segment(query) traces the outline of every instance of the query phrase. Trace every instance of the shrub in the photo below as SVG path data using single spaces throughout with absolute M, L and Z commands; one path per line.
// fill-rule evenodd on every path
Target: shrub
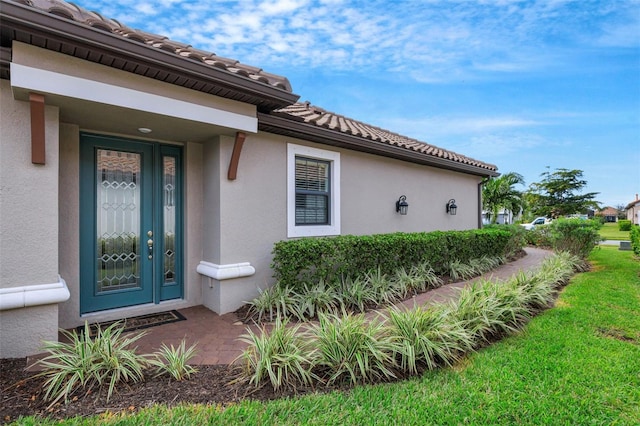
M 549 226 L 552 234 L 553 249 L 559 252 L 566 251 L 585 260 L 591 251 L 602 239 L 598 231 L 602 225 L 598 222 L 593 220 L 571 219 L 558 219 Z
M 496 268 L 506 261 L 504 257 L 498 257 L 482 256 L 482 257 L 471 259 L 466 263 L 461 262 L 457 260 L 450 262 L 449 267 L 449 274 L 452 279 L 457 280 L 467 280 L 474 277 Z
M 622 220 L 622 219 L 618 221 L 618 227 L 619 231 L 630 231 L 632 227 L 632 222 L 629 220 Z
M 512 234 L 504 229 L 484 229 L 479 230 L 420 233 L 401 233 L 360 236 L 350 235 L 320 238 L 307 238 L 277 242 L 274 246 L 272 266 L 276 280 L 298 291 L 307 283 L 316 283 L 323 279 L 327 284 L 339 285 L 341 278 L 354 279 L 362 274 L 380 269 L 381 274 L 391 275 L 401 268 L 408 270 L 415 265 L 428 261 L 436 274 L 444 274 L 450 261 L 457 260 L 463 262 L 486 255 L 493 256 L 505 256 Z
M 630 234 L 630 239 L 632 248 L 635 254 L 640 256 L 640 226 L 637 225 L 632 227 Z
M 130 381 L 136 382 L 142 380 L 144 368 L 150 364 L 146 356 L 136 354 L 135 349 L 129 348 L 133 343 L 142 337 L 145 333 L 123 336 L 124 324 L 117 322 L 102 330 L 98 328 L 95 338 L 91 339 L 89 325 L 85 322 L 84 332 L 60 330 L 69 342 L 44 341 L 43 349 L 49 354 L 44 358 L 36 363 L 45 369 L 38 376 L 47 377 L 44 385 L 45 391 L 45 400 L 51 400 L 51 406 L 63 398 L 66 403 L 70 396 L 81 387 L 91 389 L 95 386 L 101 387 L 108 383 L 107 401 L 110 397 L 118 383 Z
M 368 320 L 362 315 L 352 315 L 348 314 L 341 317 L 321 314 L 319 318 L 319 323 L 313 327 L 313 333 L 316 343 L 317 353 L 315 361 L 328 385 L 338 382 L 347 381 L 353 384 L 376 381 L 380 379 L 395 377 L 393 370 L 394 360 L 392 354 L 396 352 L 394 341 L 381 321 L 377 320 Z
M 269 334 L 263 326 L 260 333 L 255 333 L 247 327 L 247 333 L 239 338 L 250 345 L 238 358 L 244 362 L 240 378 L 260 387 L 268 380 L 276 391 L 282 388 L 295 388 L 300 384 L 309 385 L 317 378 L 311 373 L 313 359 L 315 352 L 311 347 L 307 334 L 301 331 L 301 323 L 288 328 L 287 324 L 288 320 L 277 318 L 273 328 Z
M 553 240 L 550 225 L 540 225 L 542 226 L 537 226 L 533 229 L 525 232 L 525 237 L 528 244 L 543 248 L 551 248 L 553 245 Z
M 529 244 L 527 237 L 528 231 L 523 227 L 519 225 L 491 224 L 492 225 L 487 225 L 482 229 L 495 229 L 507 231 L 511 234 L 502 256 L 509 258 L 515 256 L 522 250 L 525 245 Z
M 418 293 L 441 286 L 443 282 L 426 261 L 412 267 L 408 272 L 405 268 L 401 268 L 391 275 L 383 274 L 380 267 L 353 279 L 349 277 L 342 279 L 339 284 L 328 284 L 323 280 L 316 284 L 304 283 L 301 289 L 295 291 L 292 286 L 276 283 L 273 287 L 261 292 L 260 296 L 248 303 L 247 317 L 257 322 L 272 321 L 278 318 L 295 318 L 301 320 L 312 319 L 320 313 L 336 313 L 340 311 L 364 312 L 367 308 L 388 305 L 404 299 L 409 295 Z M 454 280 L 468 279 L 495 268 L 506 261 L 503 257 L 484 256 L 470 260 L 468 264 L 457 260 L 450 263 L 449 274 Z

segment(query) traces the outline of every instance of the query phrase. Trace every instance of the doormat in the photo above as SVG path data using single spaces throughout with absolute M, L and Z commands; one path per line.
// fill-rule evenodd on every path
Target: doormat
M 180 321 L 187 319 L 176 310 L 172 310 L 153 314 L 150 314 L 127 318 L 90 324 L 89 323 L 90 337 L 96 337 L 98 329 L 104 330 L 106 328 L 117 322 L 119 322 L 124 325 L 124 330 L 125 332 L 148 328 Z M 84 332 L 84 326 L 78 326 L 75 330 L 79 333 Z

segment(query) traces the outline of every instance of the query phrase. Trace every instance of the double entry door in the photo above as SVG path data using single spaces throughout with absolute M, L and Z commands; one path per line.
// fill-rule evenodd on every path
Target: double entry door
M 80 148 L 80 312 L 85 313 L 151 303 L 183 297 L 182 260 L 183 255 L 182 230 L 182 147 L 81 133 Z

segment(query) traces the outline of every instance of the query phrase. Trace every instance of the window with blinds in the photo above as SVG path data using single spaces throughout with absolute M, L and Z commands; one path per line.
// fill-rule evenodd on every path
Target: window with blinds
M 330 170 L 331 162 L 296 156 L 295 159 L 295 225 L 326 225 L 330 224 L 330 205 L 331 193 Z

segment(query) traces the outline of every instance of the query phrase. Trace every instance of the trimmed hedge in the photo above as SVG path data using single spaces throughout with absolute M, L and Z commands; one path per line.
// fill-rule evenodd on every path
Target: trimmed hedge
M 529 243 L 527 239 L 529 232 L 522 226 L 514 224 L 490 224 L 483 227 L 486 230 L 490 229 L 507 230 L 511 235 L 510 240 L 505 249 L 503 256 L 508 258 L 517 254 Z
M 391 274 L 401 268 L 408 269 L 427 260 L 438 275 L 446 274 L 449 262 L 457 260 L 466 264 L 472 259 L 484 256 L 507 256 L 513 240 L 512 234 L 508 230 L 500 229 L 482 229 L 466 231 L 438 231 L 427 233 L 400 233 L 359 236 L 348 235 L 322 238 L 308 238 L 276 242 L 273 251 L 273 264 L 274 276 L 280 285 L 287 285 L 298 290 L 306 284 L 314 284 L 321 281 L 334 282 L 344 278 L 354 279 L 370 271 L 380 269 L 381 274 Z
M 622 219 L 618 221 L 618 227 L 619 231 L 630 231 L 632 227 L 632 225 L 631 220 L 624 220 Z
M 631 245 L 633 250 L 635 254 L 640 256 L 640 226 L 636 225 L 631 228 L 630 237 Z

